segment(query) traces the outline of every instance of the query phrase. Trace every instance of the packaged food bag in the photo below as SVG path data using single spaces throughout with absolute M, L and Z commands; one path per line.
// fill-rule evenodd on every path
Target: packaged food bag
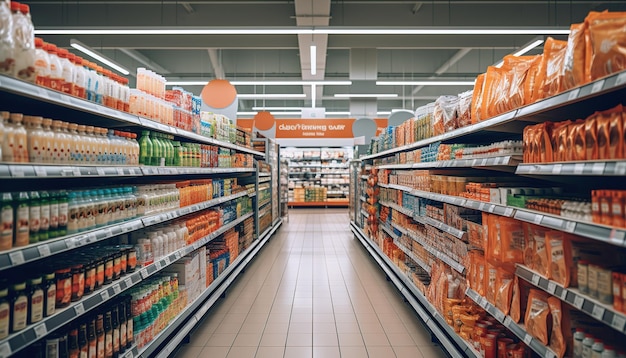
M 545 345 L 549 344 L 549 333 L 548 320 L 550 312 L 550 308 L 547 301 L 548 299 L 548 294 L 536 289 L 530 289 L 527 305 L 526 314 L 524 320 L 526 331 Z
M 496 283 L 496 287 L 495 306 L 506 315 L 508 315 L 510 311 L 513 292 L 513 287 L 515 275 L 507 271 L 503 268 L 498 268 Z
M 577 24 L 572 24 L 570 27 L 570 33 L 568 37 L 567 46 L 563 63 L 563 81 L 562 83 L 564 91 L 587 83 L 588 76 L 586 73 L 586 47 L 585 34 L 588 30 L 585 22 Z
M 472 124 L 471 113 L 471 105 L 473 97 L 473 90 L 469 90 L 461 93 L 458 95 L 457 114 L 457 122 L 458 128 L 464 127 Z
M 588 25 L 589 39 L 589 47 L 590 61 L 589 76 L 592 81 L 626 69 L 626 30 L 626 12 L 591 12 L 584 21 Z
M 485 77 L 486 74 L 479 74 L 476 79 L 474 89 L 472 94 L 471 111 L 471 118 L 472 124 L 477 123 L 485 119 L 482 115 L 482 99 L 484 87 Z
M 540 83 L 541 98 L 546 98 L 554 95 L 562 91 L 562 80 L 565 56 L 565 52 L 567 47 L 567 41 L 556 40 L 551 37 L 548 37 L 544 46 L 544 59 L 543 61 L 540 75 L 542 80 Z
M 573 265 L 571 241 L 568 234 L 560 231 L 549 231 L 546 235 L 547 250 L 550 257 L 550 263 L 549 278 L 565 287 L 569 287 L 571 276 L 571 269 Z
M 549 346 L 559 358 L 562 358 L 565 354 L 567 347 L 563 332 L 562 321 L 562 313 L 561 300 L 555 297 L 551 296 L 547 299 L 549 308 L 552 318 L 552 328 L 550 338 L 550 342 Z

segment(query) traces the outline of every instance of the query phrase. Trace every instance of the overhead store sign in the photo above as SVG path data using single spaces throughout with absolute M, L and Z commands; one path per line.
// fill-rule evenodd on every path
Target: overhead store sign
M 268 123 L 258 123 L 253 119 L 237 119 L 237 126 L 250 130 L 260 130 L 264 135 L 275 138 L 291 138 L 295 139 L 302 138 L 314 139 L 317 138 L 355 138 L 354 131 L 355 125 L 359 125 L 357 119 L 351 118 L 346 119 L 274 119 L 273 125 L 268 128 Z M 376 135 L 380 134 L 387 125 L 388 121 L 386 118 L 374 118 L 377 128 Z

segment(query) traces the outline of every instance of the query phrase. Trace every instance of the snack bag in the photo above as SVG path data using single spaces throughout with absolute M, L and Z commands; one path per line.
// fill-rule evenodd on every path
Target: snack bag
M 509 89 L 509 106 L 508 110 L 518 108 L 526 104 L 524 85 L 526 81 L 529 69 L 538 57 L 536 56 L 516 56 L 508 55 L 504 57 L 504 65 L 510 69 L 511 75 L 511 81 Z
M 510 311 L 513 292 L 513 288 L 514 280 L 515 275 L 509 272 L 502 268 L 499 268 L 497 273 L 496 286 L 495 306 L 500 310 L 506 315 L 508 315 Z
M 546 233 L 546 240 L 547 248 L 550 258 L 550 264 L 549 277 L 553 280 L 559 283 L 565 287 L 569 287 L 571 276 L 571 268 L 573 264 L 572 259 L 572 252 L 571 241 L 566 233 L 559 231 L 550 231 Z
M 480 111 L 481 109 L 481 120 L 487 119 L 495 115 L 496 111 L 493 106 L 495 102 L 494 97 L 494 91 L 496 98 L 499 94 L 497 93 L 499 84 L 501 79 L 501 69 L 494 66 L 489 66 L 485 76 L 483 87 L 482 101 Z
M 459 128 L 472 124 L 471 104 L 473 99 L 473 91 L 469 90 L 461 93 L 458 95 L 457 114 L 457 124 Z
M 526 77 L 524 83 L 524 103 L 525 105 L 533 103 L 539 99 L 540 99 L 539 95 L 540 73 L 541 68 L 543 61 L 543 54 L 535 56 L 530 62 Z
M 567 90 L 587 83 L 588 75 L 585 73 L 587 68 L 585 58 L 586 52 L 585 33 L 588 31 L 585 22 L 577 24 L 572 24 L 570 28 L 565 56 L 563 63 L 563 90 Z
M 567 47 L 567 42 L 565 41 L 554 40 L 553 38 L 549 37 L 546 41 L 544 48 L 544 60 L 542 70 L 543 75 L 542 90 L 542 98 L 546 98 L 557 94 L 562 91 L 563 74 L 562 70 L 564 67 L 565 54 Z
M 479 74 L 476 79 L 474 89 L 472 94 L 471 109 L 470 107 L 471 113 L 471 120 L 472 124 L 478 123 L 484 119 L 481 114 L 482 110 L 482 99 L 484 86 L 485 74 Z
M 546 246 L 546 235 L 549 229 L 527 223 L 524 223 L 527 227 L 525 232 L 526 232 L 528 244 L 524 261 L 528 267 L 542 275 L 549 278 L 549 262 L 548 250 Z
M 497 275 L 497 267 L 487 261 L 485 265 L 486 270 L 485 281 L 485 292 L 486 290 L 485 296 L 490 303 L 495 304 L 497 291 L 496 287 Z
M 457 96 L 447 96 L 439 96 L 435 102 L 434 113 L 434 134 L 438 135 L 458 128 L 457 117 L 457 111 L 459 99 Z
M 626 69 L 626 33 L 624 29 L 626 26 L 626 12 L 604 12 L 600 13 L 592 12 L 587 17 L 584 22 L 588 25 L 590 53 L 590 64 L 589 73 L 590 80 L 595 80 Z
M 513 280 L 512 294 L 510 312 L 510 317 L 514 322 L 519 323 L 521 318 L 521 292 L 519 283 L 519 279 L 516 275 Z
M 542 291 L 535 289 L 530 289 L 530 293 L 529 293 L 525 318 L 524 320 L 526 331 L 545 345 L 549 344 L 548 343 L 549 332 L 548 327 L 548 319 L 550 312 L 550 308 L 547 301 L 548 299 L 548 295 Z
M 523 263 L 526 243 L 524 231 L 522 222 L 511 218 L 500 217 L 497 225 L 496 223 L 499 236 L 499 240 L 501 243 L 501 251 L 500 258 L 502 263 L 508 265 L 512 265 L 516 263 Z
M 586 155 L 587 151 L 586 140 L 585 125 L 586 125 L 584 120 L 578 120 L 573 124 L 571 126 L 571 131 L 569 139 L 573 142 L 569 145 L 571 151 L 573 147 L 572 156 L 572 160 L 577 161 L 583 161 L 587 159 Z
M 562 321 L 562 313 L 561 300 L 555 297 L 551 296 L 547 300 L 550 312 L 552 316 L 552 329 L 550 337 L 550 342 L 549 346 L 559 358 L 562 358 L 565 354 L 567 347 L 563 332 Z
M 584 131 L 585 135 L 585 156 L 586 160 L 597 160 L 598 158 L 597 130 L 596 116 L 599 114 L 597 112 L 585 119 L 585 127 Z

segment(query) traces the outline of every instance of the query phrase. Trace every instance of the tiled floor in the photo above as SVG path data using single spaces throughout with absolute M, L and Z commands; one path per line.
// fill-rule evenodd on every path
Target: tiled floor
M 215 358 L 279 357 L 292 358 L 322 357 L 327 358 L 398 357 L 425 358 L 446 356 L 438 346 L 432 344 L 429 335 L 410 307 L 404 303 L 400 295 L 349 230 L 349 221 L 346 209 L 295 209 L 290 211 L 288 219 L 227 293 L 227 297 L 219 301 L 191 337 L 191 341 L 178 351 L 176 358 L 210 357 Z

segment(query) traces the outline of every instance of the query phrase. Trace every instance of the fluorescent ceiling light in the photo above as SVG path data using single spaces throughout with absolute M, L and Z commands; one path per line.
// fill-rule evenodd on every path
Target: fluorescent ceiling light
M 315 45 L 311 45 L 310 48 L 310 58 L 311 66 L 310 71 L 311 75 L 316 75 L 316 59 L 317 55 L 316 51 L 316 47 Z
M 108 66 L 125 75 L 129 75 L 130 73 L 129 71 L 117 63 L 94 50 L 89 47 L 74 39 L 71 39 L 70 42 L 71 47 L 75 48 L 76 50 L 80 51 L 98 61 Z
M 341 80 L 333 81 L 335 80 L 319 81 L 302 81 L 298 80 L 290 81 L 268 81 L 259 80 L 255 81 L 230 81 L 231 84 L 235 86 L 272 86 L 276 85 L 285 86 L 294 86 L 317 85 L 334 85 L 341 86 L 343 85 L 348 86 L 352 84 L 352 81 L 346 80 Z M 182 86 L 186 85 L 190 86 L 199 85 L 205 86 L 211 79 L 205 80 L 168 80 L 166 85 L 171 86 Z
M 304 94 L 238 94 L 237 96 L 242 99 L 249 98 L 256 98 L 260 99 L 267 98 L 275 98 L 279 99 L 286 98 L 304 98 L 307 96 Z
M 315 85 L 311 85 L 311 94 L 312 102 L 311 107 L 314 108 L 316 107 L 316 87 Z
M 91 28 L 47 28 L 34 30 L 36 35 L 297 35 L 301 34 L 310 35 L 322 34 L 337 35 L 566 35 L 570 33 L 569 28 L 558 27 L 548 28 L 482 28 L 470 27 L 448 28 L 444 27 L 432 28 L 409 28 L 397 27 L 385 28 L 329 27 L 281 27 L 277 28 L 267 27 L 251 27 L 247 28 L 235 27 L 227 27 L 213 28 L 209 27 L 197 28 L 164 27 L 156 28 L 146 28 L 134 27 L 125 29 Z
M 545 41 L 542 39 L 538 39 L 529 44 L 511 55 L 516 56 L 520 56 L 528 52 L 534 48 L 542 44 Z
M 398 97 L 398 94 L 335 94 L 334 97 L 339 98 L 393 98 Z
M 393 112 L 391 111 L 379 111 L 375 114 L 380 115 L 389 115 Z
M 437 81 L 435 80 L 431 81 L 427 80 L 421 81 L 376 81 L 376 85 L 387 86 L 439 86 L 473 86 L 475 82 L 474 80 L 470 81 Z
M 296 115 L 298 116 L 301 115 L 301 112 L 297 111 L 299 112 L 270 112 L 271 114 L 276 116 L 287 115 L 291 116 Z M 259 112 L 253 111 L 243 111 L 241 112 L 237 112 L 237 115 L 246 116 L 254 116 Z
M 325 112 L 326 115 L 338 115 L 336 116 L 343 115 L 350 115 L 350 112 L 348 111 L 331 111 L 329 112 Z
M 265 107 L 255 106 L 251 108 L 253 109 L 251 110 L 258 111 L 301 111 L 303 107 Z

